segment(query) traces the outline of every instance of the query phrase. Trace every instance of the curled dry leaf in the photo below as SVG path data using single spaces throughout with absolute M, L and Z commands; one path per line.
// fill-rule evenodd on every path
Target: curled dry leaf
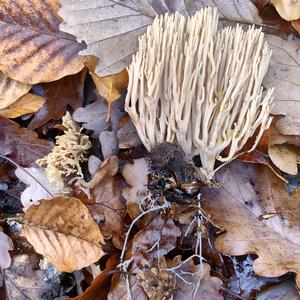
M 9 78 L 9 77 L 2 73 L 0 73 L 0 109 L 2 109 L 6 108 L 12 104 L 18 99 L 24 95 L 30 90 L 32 85 L 29 84 L 25 84 L 15 80 Z
M 42 200 L 40 204 L 31 206 L 27 211 L 24 218 L 26 222 L 23 229 L 23 232 L 28 241 L 33 245 L 37 253 L 41 254 L 47 258 L 59 271 L 72 272 L 88 266 L 98 260 L 104 253 L 100 246 L 104 241 L 100 230 L 89 214 L 88 210 L 82 202 L 78 198 L 57 197 L 50 201 Z
M 139 205 L 148 194 L 147 183 L 148 166 L 146 160 L 143 158 L 133 160 L 135 164 L 126 164 L 123 169 L 122 174 L 126 181 L 128 187 L 123 188 L 122 195 L 126 199 L 127 203 L 127 209 L 129 214 L 132 219 L 136 218 L 140 211 Z
M 74 109 L 76 109 L 82 106 L 84 101 L 83 94 L 83 88 L 86 71 L 84 68 L 84 70 L 74 75 L 66 76 L 60 80 L 48 83 L 43 83 L 33 86 L 32 92 L 46 99 L 46 101 L 42 108 L 37 112 L 29 124 L 28 128 L 34 129 L 39 127 L 51 120 L 59 120 L 65 113 L 69 105 Z
M 182 273 L 184 275 L 180 275 L 187 281 L 185 282 L 177 276 L 175 276 L 176 280 L 176 288 L 174 292 L 173 300 L 189 300 L 193 298 L 192 295 L 198 285 L 198 287 L 195 294 L 194 299 L 209 300 L 222 300 L 223 298 L 219 291 L 221 290 L 222 285 L 222 281 L 218 278 L 210 275 L 210 268 L 209 264 L 205 263 L 195 265 L 192 259 L 187 261 L 183 262 L 180 256 L 176 256 L 175 258 L 167 262 L 168 266 L 168 270 L 173 270 L 172 274 L 178 274 Z M 190 282 L 191 284 L 186 284 L 186 282 Z
M 61 29 L 76 36 L 78 41 L 84 40 L 88 48 L 80 53 L 86 55 L 93 55 L 99 58 L 99 62 L 94 72 L 99 76 L 106 76 L 120 72 L 130 63 L 132 54 L 137 50 L 138 44 L 138 38 L 146 31 L 146 27 L 151 24 L 157 13 L 158 14 L 172 13 L 178 11 L 185 15 L 188 14 L 192 15 L 203 6 L 212 5 L 218 7 L 220 15 L 228 19 L 253 23 L 262 23 L 256 8 L 250 0 L 239 1 L 235 0 L 229 0 L 225 1 L 221 0 L 214 1 L 210 0 L 182 1 L 178 0 L 174 1 L 166 1 L 162 0 L 149 2 L 145 0 L 139 1 L 135 0 L 118 2 L 113 0 L 104 1 L 87 0 L 83 2 L 78 1 L 74 2 L 67 0 L 61 0 L 62 6 L 59 13 L 65 21 L 61 25 Z
M 217 249 L 221 252 L 228 255 L 240 255 L 251 253 L 258 255 L 258 258 L 254 261 L 253 270 L 259 275 L 269 277 L 274 277 L 282 275 L 288 272 L 300 273 L 299 255 L 300 245 L 300 241 L 298 232 L 300 227 L 300 215 L 299 211 L 300 205 L 299 189 L 290 195 L 284 188 L 280 180 L 265 166 L 243 164 L 239 162 L 234 162 L 226 169 L 222 170 L 217 178 L 223 187 L 219 189 L 214 190 L 206 188 L 202 189 L 202 206 L 216 224 L 220 225 L 226 229 L 226 233 L 220 236 L 216 242 Z M 300 282 L 297 275 L 298 287 Z
M 180 230 L 174 223 L 172 219 L 165 220 L 159 215 L 157 215 L 140 231 L 135 235 L 133 239 L 132 250 L 132 256 L 137 264 L 150 267 L 152 264 L 153 260 L 158 259 L 163 256 L 176 247 L 176 240 L 181 234 Z
M 28 166 L 39 158 L 44 156 L 48 154 L 51 150 L 54 145 L 52 142 L 42 139 L 38 138 L 37 134 L 35 131 L 25 128 L 21 128 L 19 124 L 15 122 L 5 118 L 0 117 L 0 154 L 8 156 L 21 166 Z
M 0 226 L 0 272 L 2 272 L 2 270 L 10 267 L 11 262 L 11 258 L 9 252 L 9 251 L 14 249 L 12 240 L 3 232 L 2 233 L 2 229 Z
M 45 102 L 44 98 L 31 93 L 27 93 L 27 94 L 23 96 L 17 100 L 12 104 L 6 108 L 0 110 L 0 115 L 1 117 L 10 118 L 16 118 L 23 115 L 33 113 L 38 111 L 42 106 Z
M 91 284 L 85 291 L 85 292 L 78 296 L 74 298 L 71 299 L 75 300 L 94 300 L 107 299 L 107 296 L 110 288 L 111 282 L 111 276 L 109 273 L 117 266 L 118 260 L 118 256 L 114 253 L 108 260 L 106 264 L 106 268 L 93 280 Z
M 90 73 L 96 86 L 96 88 L 100 96 L 104 97 L 107 101 L 109 103 L 111 103 L 116 100 L 121 96 L 120 91 L 122 88 L 126 88 L 128 84 L 128 74 L 126 69 L 124 69 L 124 70 L 117 74 L 112 75 L 103 77 L 99 77 L 98 75 L 94 73 Z
M 295 20 L 291 22 L 292 25 L 296 31 L 300 34 L 300 19 L 296 20 Z
M 41 0 L 26 2 L 19 0 L 6 0 L 2 2 L 0 10 L 0 30 L 2 33 L 0 47 L 0 69 L 11 78 L 27 83 L 34 84 L 40 82 L 51 81 L 59 79 L 67 75 L 76 73 L 82 69 L 85 58 L 78 55 L 78 52 L 84 48 L 83 44 L 77 43 L 74 37 L 69 34 L 59 31 L 59 25 L 61 20 L 57 14 L 59 4 L 59 0 Z
M 300 135 L 300 117 L 299 119 L 300 111 L 300 78 L 299 74 L 300 70 L 300 54 L 298 41 L 296 37 L 291 36 L 286 40 L 276 36 L 270 35 L 264 36 L 272 50 L 272 56 L 268 71 L 263 81 L 263 85 L 267 88 L 275 87 L 276 92 L 274 94 L 274 105 L 272 113 L 276 115 L 284 115 L 284 117 L 277 121 L 276 126 L 280 133 L 287 135 Z
M 125 228 L 123 220 L 126 213 L 126 207 L 121 194 L 121 184 L 116 174 L 118 170 L 119 162 L 117 156 L 112 156 L 104 160 L 100 168 L 89 182 L 84 182 L 83 180 L 79 180 L 77 184 L 80 188 L 88 194 L 93 194 L 94 204 L 88 206 L 93 217 L 97 222 L 105 239 L 112 239 L 113 244 L 118 248 L 121 249 L 123 245 L 123 237 L 125 232 Z
M 47 177 L 45 169 L 37 167 L 32 167 L 23 169 L 17 168 L 15 174 L 19 180 L 27 185 L 26 189 L 21 193 L 20 199 L 25 209 L 29 208 L 31 205 L 38 204 L 39 200 L 43 199 L 48 200 L 52 199 L 54 197 L 63 195 L 63 190 L 56 186 L 55 184 L 51 183 Z
M 299 19 L 300 17 L 300 1 L 296 0 L 297 1 L 287 0 L 270 0 L 270 1 L 275 7 L 278 12 L 282 18 L 289 21 Z

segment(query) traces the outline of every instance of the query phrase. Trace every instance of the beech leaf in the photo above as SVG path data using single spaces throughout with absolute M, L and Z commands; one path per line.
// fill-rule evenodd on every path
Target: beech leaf
M 104 243 L 100 230 L 89 214 L 88 210 L 82 202 L 78 198 L 57 197 L 50 201 L 42 200 L 40 204 L 31 206 L 26 212 L 24 219 L 26 223 L 23 228 L 23 232 L 28 241 L 33 245 L 37 253 L 41 254 L 46 257 L 56 268 L 62 272 L 73 272 L 89 265 L 97 261 L 104 253 L 100 245 Z
M 61 20 L 57 13 L 59 6 L 58 0 L 41 0 L 24 2 L 23 0 L 5 0 L 1 2 L 0 13 L 0 29 L 1 33 L 0 54 L 0 70 L 15 80 L 33 84 L 40 82 L 51 81 L 59 79 L 67 75 L 76 73 L 82 69 L 85 59 L 84 57 L 78 55 L 78 52 L 84 48 L 83 44 L 77 43 L 75 38 L 69 34 L 59 31 L 59 25 Z
M 244 21 L 252 23 L 262 23 L 257 10 L 253 3 L 249 0 L 237 1 L 239 0 L 206 0 L 184 1 L 179 0 L 171 1 L 160 0 L 158 1 L 150 1 L 144 0 L 140 1 L 134 0 L 129 1 L 109 0 L 104 1 L 100 0 L 87 0 L 83 2 L 77 1 L 61 0 L 62 8 L 58 11 L 64 22 L 60 25 L 61 30 L 73 34 L 80 41 L 84 40 L 87 45 L 87 49 L 81 52 L 82 55 L 93 55 L 99 58 L 99 62 L 94 72 L 99 76 L 106 76 L 120 72 L 130 63 L 132 54 L 137 50 L 138 42 L 138 37 L 142 35 L 146 30 L 147 26 L 150 25 L 157 14 L 171 13 L 178 11 L 184 14 L 193 14 L 202 7 L 209 5 L 218 6 L 220 15 L 228 19 L 238 21 Z

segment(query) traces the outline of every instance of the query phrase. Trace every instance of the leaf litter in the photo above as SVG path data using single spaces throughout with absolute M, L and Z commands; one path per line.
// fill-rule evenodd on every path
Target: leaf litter
M 200 299 L 298 299 L 299 277 L 299 165 L 300 160 L 299 147 L 299 58 L 298 11 L 287 1 L 234 1 L 102 1 L 38 1 L 21 6 L 5 0 L 1 15 L 3 31 L 0 41 L 1 62 L 0 67 L 0 187 L 1 191 L 0 228 L 0 297 L 6 300 L 25 299 L 70 299 L 85 300 L 108 299 L 173 299 L 177 300 Z M 179 12 L 185 16 L 192 15 L 205 6 L 216 6 L 220 19 L 219 27 L 238 24 L 243 27 L 254 24 L 268 34 L 264 37 L 273 52 L 269 67 L 263 82 L 263 90 L 275 87 L 272 124 L 264 133 L 255 151 L 247 152 L 254 143 L 254 135 L 237 154 L 238 159 L 221 166 L 216 163 L 214 178 L 208 180 L 199 175 L 202 165 L 198 154 L 188 161 L 178 145 L 164 143 L 164 137 L 160 136 L 160 143 L 147 152 L 143 144 L 143 138 L 135 120 L 128 113 L 126 88 L 134 86 L 126 69 L 138 47 L 138 39 L 158 15 Z M 156 91 L 157 86 L 148 85 L 147 91 Z M 18 209 L 14 202 L 18 199 L 9 195 L 19 196 Z M 157 116 L 157 126 L 165 126 Z M 166 125 L 172 120 L 165 114 Z M 229 146 L 221 153 L 228 155 Z M 139 107 L 136 112 L 141 113 L 144 107 Z M 150 121 L 142 115 L 142 122 Z M 146 109 L 155 109 L 153 104 Z

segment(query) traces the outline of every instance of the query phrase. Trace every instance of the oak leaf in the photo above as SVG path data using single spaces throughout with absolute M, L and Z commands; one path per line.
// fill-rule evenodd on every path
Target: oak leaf
M 16 118 L 23 115 L 37 112 L 42 106 L 45 102 L 44 98 L 33 94 L 31 93 L 27 93 L 5 109 L 0 109 L 0 115 L 1 117 L 10 118 Z
M 4 109 L 12 104 L 18 99 L 24 95 L 30 90 L 32 85 L 29 84 L 25 84 L 18 81 L 12 79 L 2 73 L 0 73 L 0 109 Z
M 183 282 L 180 278 L 176 277 L 176 288 L 174 292 L 173 300 L 188 300 L 192 299 L 211 300 L 220 300 L 224 299 L 220 292 L 222 285 L 222 281 L 218 278 L 210 275 L 210 265 L 204 262 L 200 264 L 195 265 L 192 259 L 189 260 L 183 263 L 183 262 L 180 256 L 176 256 L 174 259 L 167 261 L 168 267 L 167 271 L 175 267 L 176 268 L 175 272 L 179 274 L 185 274 L 181 276 L 187 281 Z M 185 282 L 189 282 L 192 284 L 187 284 Z M 194 297 L 192 296 L 195 291 Z
M 282 18 L 289 21 L 298 19 L 299 17 L 300 19 L 300 3 L 299 1 L 281 0 L 270 0 L 270 4 L 271 2 L 275 7 L 278 12 Z
M 21 128 L 19 124 L 11 120 L 4 118 L 0 117 L 0 154 L 9 156 L 11 158 L 17 163 L 22 166 L 29 166 L 33 162 L 49 153 L 54 145 L 52 142 L 39 138 L 38 137 L 36 132 L 32 130 L 25 128 Z
M 90 216 L 88 210 L 82 202 L 76 198 L 58 197 L 51 200 L 52 201 L 41 200 L 40 204 L 31 206 L 26 212 L 24 219 L 26 223 L 23 228 L 23 232 L 28 241 L 33 245 L 37 253 L 44 255 L 58 270 L 68 272 L 73 272 L 89 265 L 97 261 L 104 253 L 101 246 L 104 242 L 100 229 Z
M 93 217 L 99 224 L 102 233 L 105 239 L 112 239 L 113 244 L 118 248 L 121 249 L 123 245 L 123 239 L 125 231 L 124 220 L 123 220 L 126 214 L 126 206 L 121 195 L 122 188 L 120 180 L 116 175 L 118 170 L 119 162 L 117 156 L 112 156 L 104 160 L 100 168 L 89 182 L 86 182 L 82 180 L 78 180 L 77 185 L 84 191 L 88 191 L 87 193 L 92 195 L 94 200 L 94 204 L 88 206 Z
M 0 70 L 9 76 L 9 77 L 22 82 L 34 84 L 40 82 L 54 81 L 67 75 L 76 73 L 82 69 L 85 59 L 84 57 L 78 55 L 78 52 L 84 48 L 83 44 L 77 43 L 75 38 L 71 35 L 60 31 L 59 26 L 61 20 L 57 13 L 59 6 L 59 0 L 41 0 L 25 2 L 21 0 L 5 0 L 1 2 L 0 13 L 0 29 L 1 33 L 0 54 Z
M 225 228 L 226 232 L 217 239 L 216 244 L 218 250 L 227 255 L 240 255 L 252 253 L 258 256 L 253 265 L 253 270 L 259 275 L 269 277 L 276 277 L 291 272 L 300 273 L 299 255 L 300 247 L 299 231 L 300 225 L 299 211 L 300 205 L 299 190 L 290 195 L 284 188 L 280 180 L 265 166 L 243 164 L 236 161 L 218 174 L 217 179 L 221 184 L 221 188 L 215 190 L 204 188 L 202 196 L 202 207 L 210 216 L 215 223 Z M 297 280 L 299 287 L 299 274 Z
M 165 220 L 159 215 L 157 215 L 140 231 L 135 235 L 133 239 L 132 250 L 132 254 L 133 258 L 137 264 L 150 267 L 154 259 L 158 259 L 163 256 L 176 247 L 176 239 L 180 236 L 181 232 L 171 219 Z
M 184 14 L 193 14 L 202 7 L 209 5 L 217 6 L 222 17 L 237 21 L 244 21 L 252 23 L 262 23 L 257 10 L 253 3 L 249 0 L 238 1 L 234 0 L 222 1 L 224 0 L 212 1 L 201 0 L 191 1 L 166 1 L 162 0 L 156 1 L 121 1 L 109 0 L 104 2 L 100 0 L 87 0 L 83 2 L 71 2 L 68 0 L 61 0 L 62 8 L 58 11 L 64 22 L 60 25 L 61 30 L 68 32 L 76 36 L 78 41 L 84 40 L 88 48 L 80 53 L 86 55 L 93 55 L 99 58 L 99 62 L 94 72 L 99 76 L 106 76 L 120 72 L 130 63 L 132 54 L 137 50 L 138 42 L 138 38 L 146 31 L 146 27 L 151 24 L 157 13 L 158 14 L 172 13 L 178 11 Z
M 67 76 L 57 81 L 52 82 L 48 83 L 43 83 L 36 85 L 31 89 L 33 93 L 42 97 L 46 99 L 45 103 L 40 110 L 36 113 L 31 121 L 27 127 L 31 129 L 35 129 L 43 125 L 51 120 L 59 120 L 65 113 L 68 107 L 69 106 L 76 109 L 82 106 L 84 101 L 83 94 L 83 88 L 86 70 L 84 70 L 74 75 Z

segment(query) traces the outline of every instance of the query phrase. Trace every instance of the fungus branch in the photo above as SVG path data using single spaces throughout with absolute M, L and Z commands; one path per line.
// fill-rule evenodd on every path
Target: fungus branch
M 256 141 L 250 151 L 254 149 L 262 135 L 264 130 L 269 127 L 271 120 L 270 114 L 273 98 L 273 88 L 263 94 L 262 81 L 267 70 L 271 54 L 270 49 L 264 41 L 264 35 L 260 30 L 252 27 L 245 31 L 238 25 L 234 28 L 228 27 L 218 31 L 218 22 L 217 9 L 209 7 L 201 10 L 191 17 L 185 17 L 178 13 L 156 17 L 152 25 L 148 27 L 147 31 L 139 40 L 139 50 L 134 56 L 131 64 L 128 69 L 129 77 L 128 93 L 126 98 L 125 107 L 136 127 L 139 135 L 146 148 L 150 150 L 157 144 L 165 142 L 178 143 L 189 159 L 196 154 L 200 154 L 202 165 L 201 172 L 209 181 L 214 174 L 215 161 L 227 162 L 233 159 L 235 155 L 245 144 L 250 137 L 258 130 Z M 227 156 L 220 155 L 226 147 L 228 149 Z

